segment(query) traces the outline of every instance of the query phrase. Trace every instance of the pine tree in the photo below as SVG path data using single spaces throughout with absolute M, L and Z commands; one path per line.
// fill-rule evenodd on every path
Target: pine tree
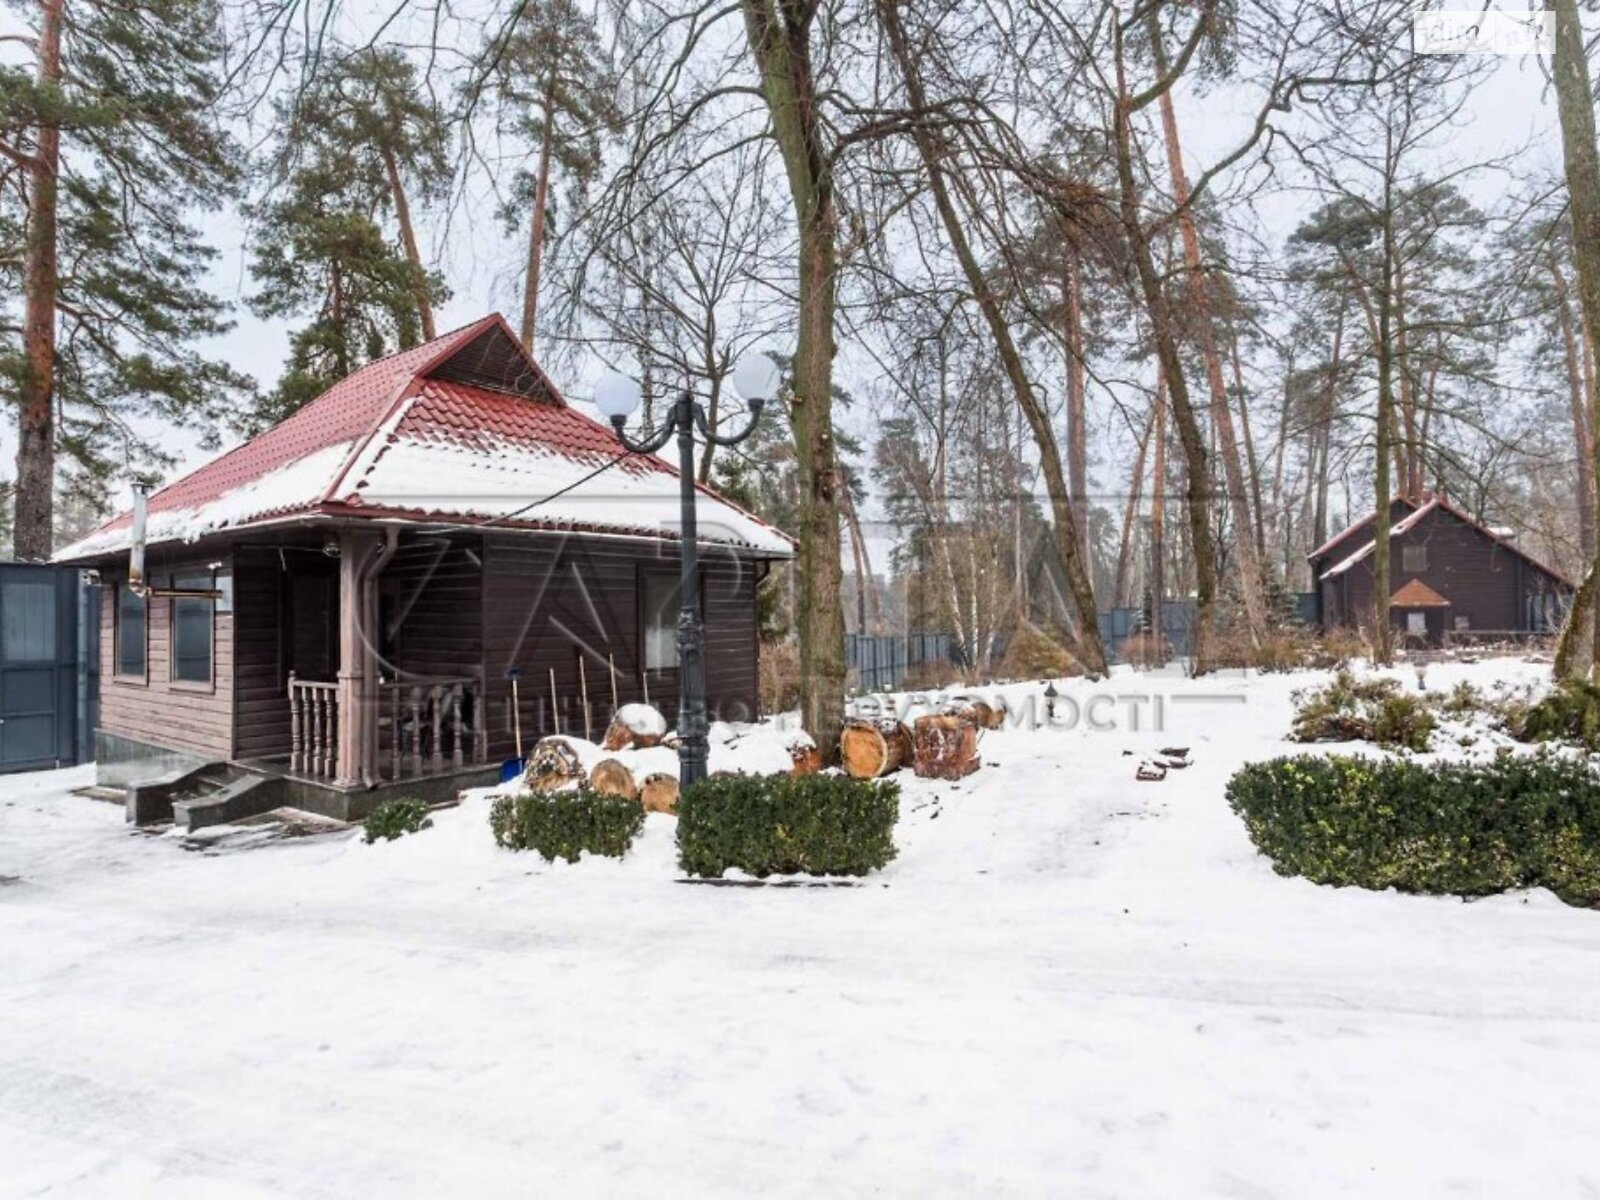
M 517 169 L 502 213 L 511 229 L 519 228 L 526 213 L 529 238 L 524 266 L 524 292 L 519 334 L 527 350 L 533 350 L 540 284 L 553 207 L 550 200 L 551 171 L 557 167 L 577 194 L 592 180 L 600 166 L 602 133 L 617 120 L 617 77 L 602 46 L 594 21 L 568 0 L 545 0 L 522 6 L 517 15 L 485 46 L 466 98 L 470 107 L 485 97 L 493 101 L 502 132 L 537 146 L 533 170 Z
M 218 119 L 222 46 L 217 5 L 210 0 L 147 0 L 135 6 L 99 0 L 45 0 L 20 7 L 35 12 L 31 65 L 0 67 L 0 354 L 0 396 L 19 412 L 19 443 L 14 498 L 15 555 L 43 559 L 53 548 L 55 495 L 64 475 L 75 495 L 103 502 L 116 470 L 166 465 L 172 456 L 139 432 L 141 417 L 213 432 L 249 381 L 195 352 L 194 342 L 228 330 L 224 309 L 201 285 L 214 253 L 190 221 L 193 209 L 219 206 L 239 182 L 239 154 Z M 57 471 L 58 452 L 66 457 L 68 470 Z
M 257 225 L 251 274 L 258 286 L 250 306 L 261 317 L 295 318 L 312 311 L 312 321 L 292 336 L 289 363 L 277 386 L 240 422 L 247 434 L 280 420 L 368 361 L 433 336 L 433 307 L 447 295 L 441 278 L 420 262 L 406 184 L 420 197 L 435 198 L 447 177 L 443 120 L 423 100 L 413 67 L 394 51 L 372 51 L 353 54 L 325 73 L 314 89 L 279 104 L 281 132 L 271 184 L 251 212 Z M 392 215 L 396 233 L 386 233 L 381 222 Z

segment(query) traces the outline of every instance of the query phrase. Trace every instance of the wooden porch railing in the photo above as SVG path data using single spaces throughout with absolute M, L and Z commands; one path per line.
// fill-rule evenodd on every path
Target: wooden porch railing
M 291 672 L 288 683 L 291 723 L 290 769 L 292 773 L 332 779 L 337 769 L 338 721 L 338 683 L 300 680 Z
M 478 677 L 463 677 L 424 682 L 379 682 L 375 717 L 378 721 L 379 773 L 391 780 L 427 775 L 487 762 L 487 726 L 484 716 L 484 691 Z M 321 779 L 334 780 L 338 771 L 339 691 L 338 683 L 302 680 L 291 674 L 288 683 L 291 722 L 290 773 Z
M 420 683 L 388 682 L 379 684 L 380 760 L 384 743 L 388 746 L 388 776 L 390 780 L 433 774 L 487 761 L 487 727 L 481 678 L 461 677 Z

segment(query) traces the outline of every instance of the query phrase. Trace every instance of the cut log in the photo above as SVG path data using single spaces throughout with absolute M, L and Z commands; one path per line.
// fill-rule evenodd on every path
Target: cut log
M 665 719 L 659 711 L 651 705 L 635 703 L 622 706 L 613 716 L 601 743 L 603 750 L 614 751 L 631 748 L 646 748 L 660 744 L 667 729 Z
M 558 790 L 588 778 L 580 750 L 569 738 L 557 735 L 541 739 L 529 756 L 528 765 L 522 780 L 525 786 L 538 791 Z
M 639 789 L 630 766 L 615 758 L 607 758 L 596 764 L 589 776 L 590 786 L 598 793 L 618 796 L 631 800 L 638 800 Z
M 840 752 L 842 764 L 848 774 L 855 778 L 876 778 L 892 773 L 911 757 L 911 737 L 905 726 L 892 718 L 877 719 L 854 719 L 847 721 L 840 737 Z
M 978 729 L 972 720 L 960 715 L 924 715 L 915 721 L 912 733 L 914 774 L 922 778 L 959 779 L 978 769 Z
M 675 814 L 679 793 L 678 779 L 670 774 L 662 773 L 654 773 L 645 778 L 640 794 L 640 799 L 646 812 L 655 812 Z

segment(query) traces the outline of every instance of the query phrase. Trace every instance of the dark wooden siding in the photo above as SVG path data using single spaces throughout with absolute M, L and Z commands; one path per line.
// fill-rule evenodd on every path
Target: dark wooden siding
M 406 534 L 380 577 L 381 616 L 388 626 L 379 642 L 387 660 L 382 666 L 384 677 L 447 678 L 476 675 L 483 665 L 483 538 L 474 534 Z
M 219 613 L 214 616 L 212 680 L 209 685 L 171 680 L 171 600 L 153 597 L 147 604 L 147 677 L 139 681 L 116 676 L 115 641 L 115 610 L 118 586 L 126 582 L 126 570 L 103 572 L 101 639 L 102 664 L 99 728 L 130 738 L 221 759 L 232 755 L 234 668 L 234 615 Z M 198 559 L 152 557 L 147 569 L 152 582 L 166 587 L 173 572 L 202 571 L 219 560 L 216 556 Z M 220 560 L 225 571 L 231 561 L 226 556 Z
M 598 739 L 612 713 L 610 666 L 615 662 L 618 703 L 648 699 L 676 720 L 678 671 L 640 672 L 640 582 L 647 571 L 675 576 L 680 566 L 676 546 L 638 539 L 511 533 L 434 535 L 408 532 L 380 578 L 382 606 L 393 633 L 380 633 L 384 677 L 433 678 L 483 675 L 492 757 L 509 756 L 512 744 L 507 667 L 520 666 L 524 745 L 556 728 L 581 735 L 585 728 L 578 662 L 584 658 L 590 704 L 588 731 Z M 129 684 L 104 676 L 101 727 L 129 737 L 224 758 L 269 758 L 287 754 L 289 733 L 285 673 L 294 664 L 307 676 L 332 674 L 312 669 L 331 631 L 328 613 L 292 591 L 294 579 L 323 581 L 336 589 L 337 563 L 313 547 L 242 548 L 228 557 L 234 580 L 234 614 L 216 617 L 214 685 L 208 691 L 168 682 L 168 602 L 152 601 L 149 626 L 149 683 Z M 755 715 L 757 687 L 756 562 L 727 551 L 702 556 L 702 597 L 707 633 L 707 694 L 712 719 L 749 720 Z M 111 664 L 116 588 L 107 585 L 103 598 L 102 661 Z M 204 564 L 175 562 L 160 571 Z M 554 669 L 557 704 L 550 702 Z
M 619 705 L 648 697 L 672 722 L 677 718 L 677 669 L 650 672 L 646 682 L 640 662 L 640 584 L 642 571 L 676 572 L 680 567 L 676 546 L 644 540 L 577 536 L 490 534 L 485 541 L 484 656 L 489 698 L 488 726 L 493 757 L 511 753 L 510 689 L 504 674 L 511 665 L 521 668 L 521 712 L 525 744 L 556 729 L 581 735 L 586 730 L 578 659 L 583 658 L 589 694 L 588 729 L 597 739 L 612 714 L 610 667 L 615 665 Z M 724 551 L 702 557 L 702 593 L 707 630 L 707 693 L 712 719 L 749 720 L 755 715 L 757 659 L 754 562 Z M 555 674 L 555 699 L 551 695 L 551 671 Z
M 1414 579 L 1419 579 L 1452 603 L 1445 624 L 1452 630 L 1458 617 L 1466 618 L 1470 630 L 1517 631 L 1529 628 L 1528 597 L 1543 591 L 1567 592 L 1567 586 L 1503 544 L 1444 509 L 1434 509 L 1403 535 L 1391 539 L 1390 595 Z M 1328 624 L 1369 625 L 1373 610 L 1374 566 L 1371 555 L 1325 583 L 1325 598 L 1333 598 L 1326 611 Z M 1405 570 L 1405 546 L 1425 547 L 1427 564 L 1423 570 Z M 1318 561 L 1317 570 L 1325 571 L 1360 545 L 1352 541 L 1338 556 Z

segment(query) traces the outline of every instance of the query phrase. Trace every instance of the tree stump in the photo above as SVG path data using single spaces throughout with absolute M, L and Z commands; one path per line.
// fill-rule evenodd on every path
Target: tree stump
M 632 748 L 646 748 L 660 744 L 667 730 L 666 722 L 660 711 L 648 704 L 633 703 L 624 705 L 617 709 L 609 724 L 601 744 L 604 750 L 614 751 Z
M 527 768 L 523 778 L 524 785 L 538 791 L 555 791 L 588 778 L 579 750 L 564 736 L 551 736 L 541 740 L 529 755 Z
M 919 777 L 951 780 L 961 778 L 977 770 L 980 765 L 977 752 L 978 732 L 975 723 L 960 715 L 924 715 L 915 721 L 912 733 L 914 773 Z
M 657 772 L 647 776 L 640 791 L 639 797 L 646 812 L 655 812 L 675 814 L 679 793 L 678 779 L 673 775 Z
M 631 800 L 638 800 L 639 789 L 631 769 L 617 758 L 607 758 L 596 764 L 589 776 L 590 786 L 598 793 L 618 796 Z
M 877 719 L 853 719 L 846 722 L 840 737 L 840 752 L 842 764 L 849 775 L 859 779 L 877 778 L 892 773 L 911 757 L 911 738 L 905 726 L 891 718 Z

